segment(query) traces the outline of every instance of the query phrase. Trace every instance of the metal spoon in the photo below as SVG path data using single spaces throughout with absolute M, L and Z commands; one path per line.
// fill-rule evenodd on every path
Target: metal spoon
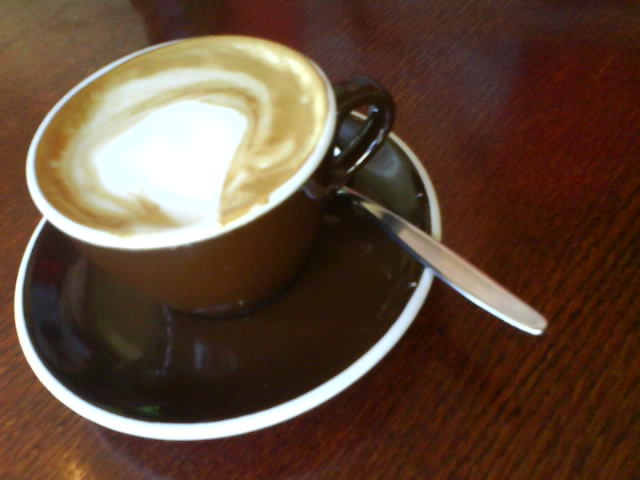
M 429 268 L 442 280 L 475 304 L 507 323 L 529 334 L 540 335 L 548 324 L 543 316 L 458 255 L 407 221 L 383 207 L 378 203 L 347 187 L 343 187 L 338 191 L 339 195 L 350 198 L 354 203 L 375 219 L 380 226 L 399 244 L 424 266 Z

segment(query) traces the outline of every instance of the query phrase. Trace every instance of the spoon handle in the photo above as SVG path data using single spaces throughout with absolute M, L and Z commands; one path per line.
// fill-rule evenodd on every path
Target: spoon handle
M 472 302 L 507 323 L 529 334 L 538 335 L 545 330 L 547 323 L 543 316 L 458 255 L 407 221 L 370 199 L 347 187 L 342 187 L 338 194 L 349 197 L 353 202 L 373 217 L 386 232 L 422 264 L 431 269 L 442 280 Z

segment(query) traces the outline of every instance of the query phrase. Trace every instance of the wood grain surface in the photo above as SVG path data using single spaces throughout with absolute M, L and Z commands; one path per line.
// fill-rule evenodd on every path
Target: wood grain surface
M 0 7 L 0 159 L 2 163 L 0 269 L 0 479 L 359 479 L 640 480 L 640 234 L 640 4 L 634 1 L 462 0 L 260 0 L 246 1 L 200 0 L 1 0 Z M 543 337 L 530 337 L 499 322 L 438 282 L 408 334 L 374 370 L 336 398 L 304 415 L 266 430 L 222 440 L 180 443 L 138 439 L 103 429 L 75 415 L 51 396 L 34 377 L 19 348 L 13 321 L 13 290 L 20 258 L 39 216 L 28 195 L 24 177 L 25 156 L 32 134 L 50 107 L 74 84 L 101 66 L 139 48 L 165 40 L 209 33 L 238 33 L 262 36 L 286 43 L 315 59 L 335 81 L 355 73 L 368 73 L 390 89 L 399 109 L 395 130 L 424 161 L 440 197 L 445 242 L 544 313 L 551 323 Z

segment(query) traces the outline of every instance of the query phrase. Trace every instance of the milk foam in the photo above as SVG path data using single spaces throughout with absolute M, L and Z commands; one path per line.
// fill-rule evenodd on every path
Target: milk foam
M 319 142 L 329 142 L 334 119 L 328 113 L 333 104 L 329 99 L 326 79 L 308 59 L 290 49 L 264 40 L 233 36 L 215 36 L 184 40 L 146 51 L 104 68 L 78 86 L 58 104 L 40 128 L 42 132 L 35 155 L 37 181 L 46 199 L 64 218 L 100 232 L 95 234 L 108 243 L 127 246 L 172 244 L 174 235 L 197 229 L 198 233 L 184 233 L 188 238 L 203 238 L 239 225 L 280 201 L 301 184 L 300 172 L 310 176 L 308 161 Z M 167 233 L 166 240 L 157 236 Z
M 105 191 L 119 198 L 141 196 L 153 202 L 180 224 L 192 223 L 201 221 L 218 222 L 218 209 L 221 192 L 228 168 L 247 128 L 247 119 L 242 113 L 231 108 L 204 103 L 197 100 L 187 100 L 168 105 L 154 111 L 112 140 L 97 148 L 91 159 L 99 181 Z M 115 203 L 111 206 L 114 211 L 119 207 Z

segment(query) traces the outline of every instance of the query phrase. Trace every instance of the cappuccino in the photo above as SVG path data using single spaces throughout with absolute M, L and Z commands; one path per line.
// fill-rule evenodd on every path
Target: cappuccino
M 167 242 L 148 240 L 185 231 L 194 239 L 193 230 L 206 230 L 206 235 L 226 231 L 269 209 L 299 187 L 320 160 L 332 138 L 335 108 L 327 79 L 309 59 L 288 48 L 265 40 L 236 36 L 221 36 L 190 39 L 152 48 L 105 67 L 70 92 L 42 123 L 36 150 L 31 153 L 37 186 L 58 217 L 99 234 L 110 246 L 156 246 Z

